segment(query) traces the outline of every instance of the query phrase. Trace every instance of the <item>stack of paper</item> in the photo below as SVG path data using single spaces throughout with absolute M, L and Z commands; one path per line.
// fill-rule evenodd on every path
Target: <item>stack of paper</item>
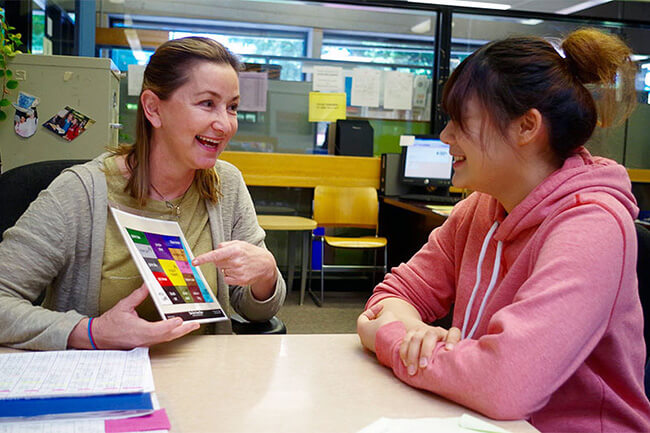
M 7 431 L 56 431 L 122 432 L 152 430 L 169 430 L 169 424 L 164 409 L 160 411 L 154 393 L 153 377 L 147 349 L 140 348 L 129 351 L 69 351 L 13 353 L 0 355 L 0 432 Z M 137 428 L 147 423 L 147 429 Z
M 459 417 L 441 418 L 423 418 L 403 419 L 381 418 L 359 431 L 358 433 L 429 433 L 434 432 L 457 433 L 509 433 L 508 431 L 492 424 L 482 419 L 467 414 L 463 414 Z

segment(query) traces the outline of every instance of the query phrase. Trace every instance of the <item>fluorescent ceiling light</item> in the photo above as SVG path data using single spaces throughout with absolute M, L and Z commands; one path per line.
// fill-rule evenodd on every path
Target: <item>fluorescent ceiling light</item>
M 449 6 L 467 7 L 480 8 L 491 9 L 506 10 L 511 8 L 510 4 L 493 3 L 478 1 L 454 0 L 407 0 L 408 2 L 421 3 L 433 4 Z
M 554 13 L 566 15 L 581 11 L 589 8 L 597 6 L 604 3 L 607 3 L 611 0 L 593 0 L 589 1 L 582 2 L 570 7 L 558 10 Z
M 532 19 L 523 19 L 519 20 L 520 23 L 526 25 L 537 25 L 543 22 L 543 20 L 538 19 L 534 19 L 530 18 Z

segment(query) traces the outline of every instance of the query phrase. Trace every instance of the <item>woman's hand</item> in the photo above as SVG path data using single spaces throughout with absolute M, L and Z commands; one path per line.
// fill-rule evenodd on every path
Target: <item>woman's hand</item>
M 391 322 L 398 321 L 398 319 L 392 312 L 388 311 L 383 312 L 383 304 L 377 304 L 362 313 L 357 320 L 357 332 L 360 338 L 362 345 L 373 352 L 375 352 L 375 340 L 377 331 L 384 325 Z
M 223 272 L 224 280 L 228 285 L 250 285 L 255 298 L 262 301 L 267 299 L 273 294 L 277 278 L 276 263 L 272 254 L 265 249 L 240 240 L 221 242 L 215 250 L 196 256 L 192 262 L 195 267 L 211 262 Z
M 430 361 L 434 350 L 438 342 L 445 342 L 445 350 L 452 350 L 454 345 L 461 340 L 461 333 L 460 329 L 453 327 L 448 330 L 440 327 L 431 326 L 424 323 L 417 327 L 409 330 L 403 339 L 400 348 L 400 357 L 409 375 L 413 376 L 418 372 L 418 368 L 426 368 Z
M 201 324 L 194 322 L 184 323 L 182 319 L 176 318 L 154 322 L 146 321 L 138 316 L 135 309 L 149 294 L 147 287 L 143 285 L 121 300 L 112 308 L 93 320 L 92 327 L 92 335 L 97 348 L 102 349 L 131 349 L 137 347 L 146 347 L 176 339 L 189 333 L 199 328 Z M 87 331 L 88 319 L 83 319 L 73 330 L 68 341 L 68 348 L 91 348 Z

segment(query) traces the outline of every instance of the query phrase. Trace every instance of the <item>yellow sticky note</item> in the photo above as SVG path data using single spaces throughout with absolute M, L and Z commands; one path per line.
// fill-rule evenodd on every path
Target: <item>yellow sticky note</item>
M 309 95 L 309 122 L 316 122 L 322 121 L 327 122 L 334 122 L 339 119 L 346 119 L 346 93 L 332 93 L 310 92 Z

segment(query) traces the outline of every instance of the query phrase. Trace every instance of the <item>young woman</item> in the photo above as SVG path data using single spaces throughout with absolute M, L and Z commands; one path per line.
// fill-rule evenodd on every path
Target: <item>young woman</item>
M 432 232 L 426 245 L 406 263 L 394 269 L 376 288 L 357 324 L 363 346 L 376 352 L 377 358 L 407 384 L 432 391 L 496 419 L 526 419 L 543 432 L 597 432 L 650 431 L 650 406 L 643 390 L 644 359 L 643 318 L 636 285 L 636 239 L 633 221 L 638 211 L 625 168 L 607 159 L 594 157 L 583 147 L 597 125 L 609 126 L 618 99 L 619 118 L 629 112 L 634 102 L 633 69 L 628 48 L 619 39 L 588 28 L 571 33 L 557 50 L 548 41 L 533 37 L 514 37 L 486 44 L 459 65 L 444 88 L 443 106 L 451 119 L 441 135 L 455 159 L 453 185 L 477 191 L 456 206 L 446 223 Z M 453 305 L 453 328 L 447 330 L 426 325 L 446 315 Z M 597 96 L 595 100 L 584 85 L 589 85 Z
M 0 247 L 0 343 L 20 348 L 39 349 L 91 348 L 90 330 L 99 349 L 117 349 L 147 346 L 177 338 L 197 329 L 197 323 L 185 323 L 179 318 L 161 321 L 109 211 L 109 201 L 155 217 L 177 219 L 196 258 L 194 264 L 199 265 L 223 308 L 228 312 L 230 307 L 251 321 L 265 321 L 276 313 L 284 300 L 286 288 L 272 255 L 264 246 L 264 232 L 258 225 L 252 201 L 239 171 L 232 165 L 217 159 L 237 129 L 237 109 L 239 94 L 237 59 L 219 43 L 206 38 L 185 38 L 166 42 L 157 49 L 146 68 L 138 107 L 135 144 L 101 156 L 86 164 L 64 171 L 30 207 L 13 228 L 6 231 Z M 230 321 L 213 326 L 210 332 L 231 333 Z M 45 290 L 46 296 L 42 307 L 30 304 Z

